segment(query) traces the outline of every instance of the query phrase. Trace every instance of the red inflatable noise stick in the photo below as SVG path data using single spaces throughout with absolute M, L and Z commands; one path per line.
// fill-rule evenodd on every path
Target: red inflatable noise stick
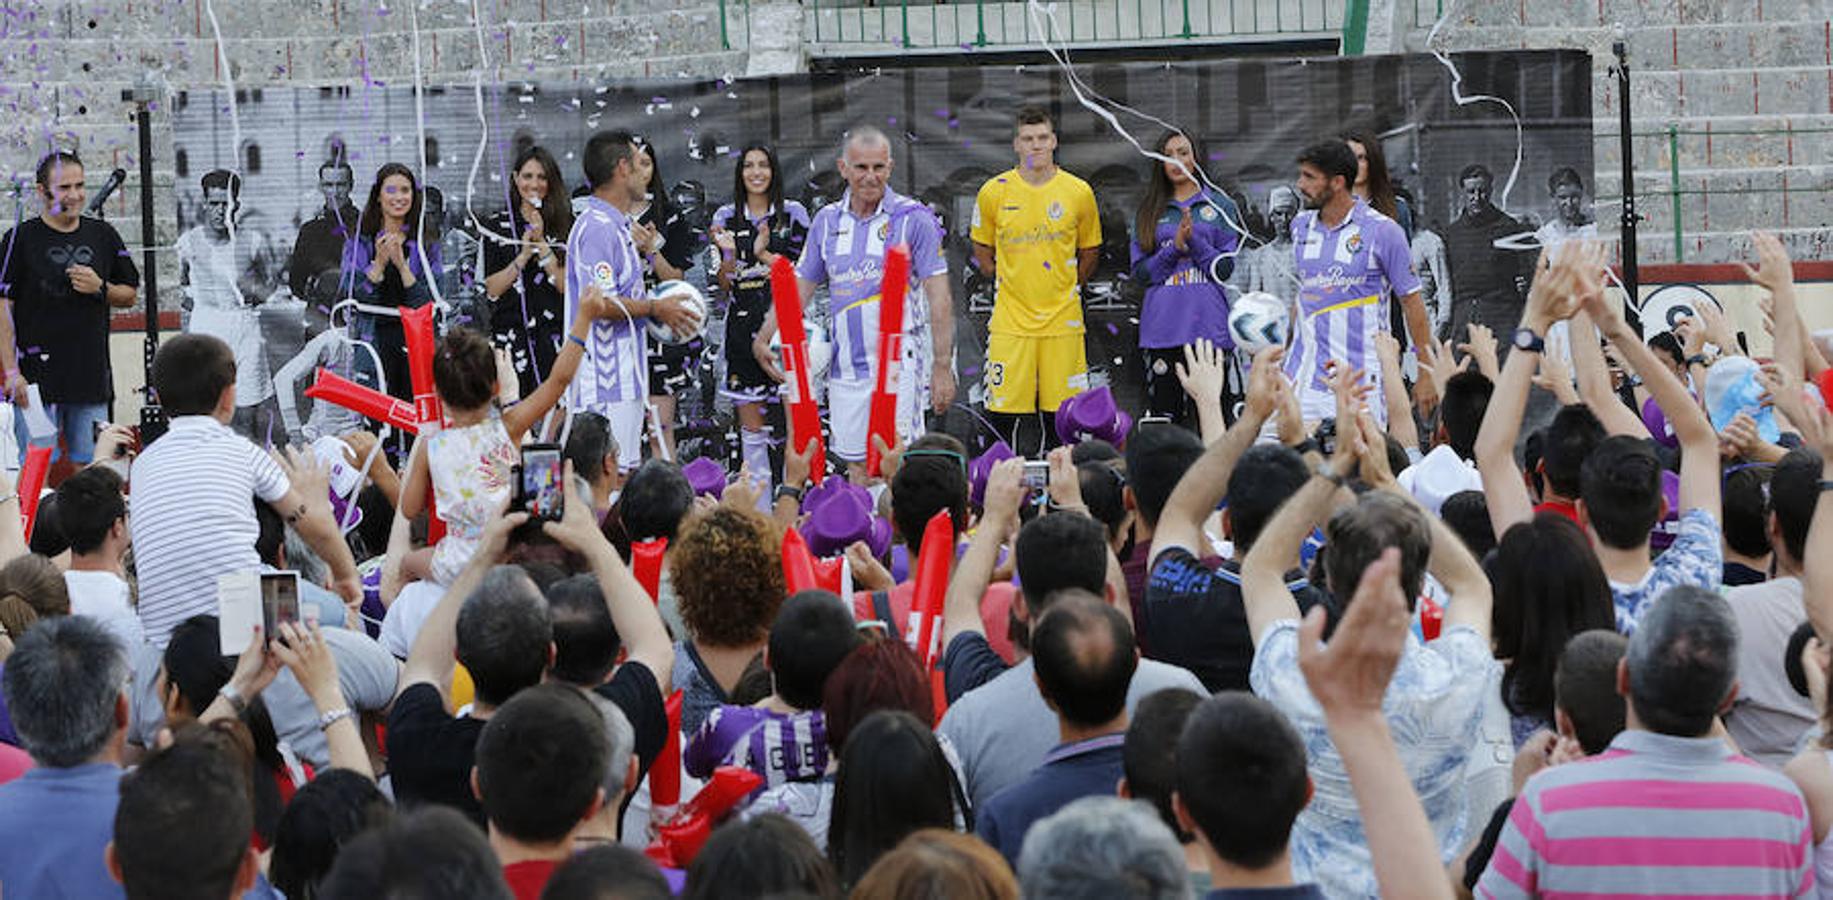
M 1833 367 L 1822 371 L 1815 379 L 1823 402 L 1828 408 L 1833 408 Z
M 664 746 L 649 770 L 651 808 L 659 811 L 669 809 L 678 805 L 680 800 L 682 765 L 680 723 L 684 693 L 676 689 L 666 702 L 665 707 L 669 726 Z
M 418 433 L 420 420 L 413 405 L 384 393 L 348 380 L 324 368 L 318 368 L 313 384 L 304 392 L 308 398 L 331 403 L 364 416 L 413 433 Z
M 787 403 L 792 444 L 798 451 L 813 443 L 815 464 L 810 471 L 811 480 L 818 486 L 825 476 L 825 448 L 821 438 L 819 411 L 813 397 L 808 357 L 807 339 L 797 278 L 793 266 L 786 257 L 779 257 L 772 267 L 771 278 L 773 305 L 780 333 L 786 386 L 790 392 Z
M 442 423 L 444 414 L 434 385 L 433 366 L 435 342 L 432 304 L 415 308 L 400 307 L 400 316 L 404 332 L 406 349 L 409 361 L 410 379 L 417 419 L 423 423 Z
M 901 244 L 887 250 L 879 300 L 879 337 L 875 386 L 870 399 L 866 466 L 869 477 L 882 477 L 880 455 L 871 437 L 878 436 L 887 448 L 896 446 L 898 426 L 896 419 L 902 355 L 902 332 L 910 266 L 909 248 Z
M 22 516 L 24 533 L 28 541 L 32 535 L 41 493 L 46 480 L 53 448 L 46 446 L 34 446 L 28 448 L 17 485 L 17 492 Z
M 936 644 L 941 636 L 936 624 L 942 613 L 954 554 L 954 538 L 952 518 L 947 509 L 935 514 L 926 524 L 915 576 L 910 625 L 905 632 L 916 640 L 913 648 L 926 670 L 932 667 L 938 655 Z
M 1438 638 L 1442 630 L 1444 619 L 1444 608 L 1428 597 L 1422 595 L 1419 599 L 1418 603 L 1422 640 L 1429 642 Z
M 815 560 L 813 566 L 816 583 L 819 589 L 828 591 L 843 596 L 842 589 L 843 570 L 846 564 L 845 557 L 834 557 Z
M 781 545 L 781 557 L 788 596 L 807 590 L 815 589 L 820 586 L 816 574 L 814 559 L 802 535 L 793 528 L 785 530 Z
M 631 565 L 634 576 L 650 595 L 653 602 L 659 602 L 659 580 L 668 542 L 665 537 L 653 540 L 633 542 L 631 546 L 632 556 Z
M 657 838 L 646 849 L 646 854 L 660 866 L 681 869 L 688 867 L 708 838 L 714 826 L 740 802 L 763 784 L 763 777 L 748 769 L 734 766 L 724 766 L 716 769 L 708 782 L 670 821 L 659 828 Z

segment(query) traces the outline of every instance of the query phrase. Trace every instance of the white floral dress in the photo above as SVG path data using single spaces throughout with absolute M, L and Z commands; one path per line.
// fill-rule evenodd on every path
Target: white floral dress
M 435 550 L 432 562 L 433 580 L 442 585 L 450 585 L 469 562 L 480 541 L 483 529 L 504 507 L 513 490 L 514 467 L 519 463 L 517 449 L 499 416 L 494 410 L 485 421 L 472 425 L 441 430 L 428 437 L 428 464 L 438 515 L 448 531 Z

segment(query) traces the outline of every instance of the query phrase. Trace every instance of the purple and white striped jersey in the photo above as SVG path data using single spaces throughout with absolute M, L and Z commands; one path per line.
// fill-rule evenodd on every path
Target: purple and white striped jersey
M 749 769 L 764 779 L 763 787 L 818 778 L 827 770 L 829 755 L 823 714 L 820 709 L 784 714 L 761 708 L 724 705 L 715 708 L 698 730 L 683 744 L 682 759 L 686 773 L 697 778 L 709 778 L 716 767 L 730 765 Z
M 916 337 L 927 332 L 928 312 L 921 281 L 947 271 L 940 228 L 932 212 L 922 202 L 899 195 L 887 188 L 877 209 L 863 220 L 849 210 L 850 193 L 815 213 L 797 270 L 800 279 L 828 284 L 831 331 L 835 354 L 829 373 L 830 381 L 869 383 L 874 379 L 873 359 L 877 353 L 879 296 L 886 248 L 901 243 L 910 245 L 911 271 L 903 325 L 907 346 L 917 343 Z
M 1326 361 L 1333 359 L 1361 369 L 1375 386 L 1376 397 L 1380 390 L 1380 369 L 1373 338 L 1378 331 L 1389 330 L 1388 296 L 1404 297 L 1420 290 L 1420 282 L 1412 267 L 1408 242 L 1402 227 L 1358 198 L 1345 219 L 1334 228 L 1321 223 L 1317 210 L 1303 211 L 1292 224 L 1297 273 L 1301 281 L 1293 330 L 1294 340 L 1286 355 L 1284 369 L 1304 397 L 1306 418 L 1318 418 L 1319 394 L 1326 403 L 1330 396 L 1324 380 Z M 1385 409 L 1377 402 L 1370 407 L 1380 419 Z
M 587 196 L 580 205 L 579 213 L 567 239 L 567 262 L 564 328 L 570 333 L 582 291 L 595 283 L 607 297 L 644 297 L 643 265 L 630 233 L 631 219 L 601 198 Z M 644 381 L 647 371 L 647 318 L 633 321 L 597 321 L 593 325 L 585 355 L 569 390 L 568 400 L 570 408 L 601 410 L 610 403 L 645 400 L 647 392 Z

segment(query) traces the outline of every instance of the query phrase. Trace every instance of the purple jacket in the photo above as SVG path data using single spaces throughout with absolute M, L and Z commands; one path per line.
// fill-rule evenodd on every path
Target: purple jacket
M 784 715 L 755 707 L 724 705 L 717 707 L 683 746 L 682 759 L 686 773 L 697 778 L 707 778 L 717 766 L 732 765 L 747 768 L 764 778 L 764 787 L 817 778 L 827 770 L 829 754 L 823 716 L 819 709 Z
M 1233 347 L 1227 327 L 1229 304 L 1223 284 L 1234 271 L 1234 254 L 1241 240 L 1232 224 L 1241 222 L 1235 205 L 1227 196 L 1205 191 L 1185 201 L 1171 200 L 1155 226 L 1156 248 L 1149 254 L 1143 251 L 1137 238 L 1130 243 L 1134 279 L 1146 287 L 1139 323 L 1139 343 L 1142 348 L 1167 348 L 1184 346 L 1203 336 L 1225 349 Z M 1178 252 L 1174 239 L 1185 208 L 1191 209 L 1193 229 L 1185 252 Z

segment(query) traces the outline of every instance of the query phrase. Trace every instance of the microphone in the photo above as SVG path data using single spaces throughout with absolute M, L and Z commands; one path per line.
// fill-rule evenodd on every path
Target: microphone
M 89 202 L 84 213 L 95 217 L 100 214 L 104 205 L 114 191 L 120 187 L 125 179 L 127 174 L 125 168 L 116 168 L 111 173 L 105 183 Z

